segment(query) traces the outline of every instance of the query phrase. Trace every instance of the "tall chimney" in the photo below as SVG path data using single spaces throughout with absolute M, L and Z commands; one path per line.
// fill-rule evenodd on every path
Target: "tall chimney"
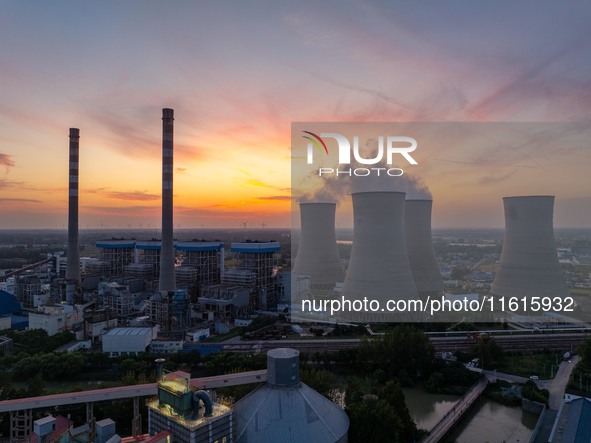
M 173 132 L 174 110 L 167 108 L 163 108 L 163 133 L 162 146 L 163 150 L 162 177 L 162 238 L 160 260 L 160 270 L 159 287 L 160 291 L 164 291 L 175 290 L 174 256 L 173 241 Z
M 78 236 L 79 232 L 78 221 L 78 196 L 79 186 L 78 182 L 79 174 L 79 128 L 69 128 L 69 200 L 68 223 L 67 269 L 66 270 L 66 279 L 80 282 L 80 276 L 79 241 Z

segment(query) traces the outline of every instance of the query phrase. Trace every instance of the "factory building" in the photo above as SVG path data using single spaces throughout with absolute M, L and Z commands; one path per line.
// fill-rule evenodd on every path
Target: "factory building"
M 172 435 L 172 440 L 176 443 L 232 443 L 233 429 L 232 410 L 227 406 L 214 402 L 206 391 L 200 390 L 194 390 L 190 383 L 190 374 L 179 371 L 171 373 L 167 373 L 158 378 L 158 398 L 148 403 L 148 419 L 150 436 L 169 430 Z
M 110 240 L 97 241 L 96 246 L 99 250 L 99 258 L 101 262 L 108 263 L 108 275 L 112 277 L 123 276 L 125 271 L 125 267 L 134 261 L 134 254 L 135 242 L 131 240 L 117 239 L 112 239 Z
M 144 273 L 142 276 L 149 276 L 146 278 L 157 279 L 160 272 L 160 262 L 161 242 L 160 240 L 152 239 L 153 240 L 136 242 L 135 260 L 135 264 L 143 265 Z
M 203 294 L 198 298 L 198 310 L 202 313 L 203 319 L 211 321 L 216 320 L 233 320 L 240 317 L 245 317 L 249 312 L 249 303 L 251 296 L 252 289 L 250 287 L 238 286 L 216 285 L 211 285 L 204 288 Z
M 134 298 L 130 291 L 128 286 L 113 282 L 101 282 L 99 285 L 99 300 L 101 300 L 104 307 L 111 310 L 119 317 L 126 317 L 131 315 L 134 311 Z
M 24 275 L 18 277 L 16 281 L 16 297 L 24 309 L 33 309 L 35 306 L 35 296 L 41 294 L 41 287 L 42 283 L 39 277 L 35 275 Z
M 130 355 L 137 355 L 146 352 L 153 338 L 154 333 L 153 328 L 145 327 L 129 328 L 115 328 L 108 331 L 102 336 L 102 351 L 109 354 L 110 357 L 114 357 Z
M 49 337 L 56 334 L 71 330 L 77 325 L 83 323 L 83 316 L 78 305 L 74 306 L 65 304 L 57 304 L 50 306 L 43 306 L 37 311 L 29 313 L 29 329 L 42 329 L 46 331 Z
M 179 255 L 179 259 L 182 264 L 175 269 L 176 279 L 177 286 L 187 289 L 194 301 L 200 295 L 203 287 L 207 285 L 213 285 L 221 283 L 221 275 L 224 269 L 224 243 L 217 241 L 213 242 L 205 241 L 192 241 L 188 242 L 175 242 L 175 249 Z
M 188 292 L 184 289 L 179 289 L 172 291 L 160 291 L 153 294 L 148 301 L 146 314 L 152 322 L 161 325 L 163 331 L 185 331 L 190 326 L 191 314 L 190 298 Z
M 117 327 L 118 321 L 116 314 L 109 309 L 98 309 L 90 310 L 84 310 L 84 338 L 90 340 L 94 344 L 101 342 L 104 332 L 110 329 Z
M 276 254 L 280 251 L 280 244 L 274 241 L 266 242 L 248 242 L 235 242 L 231 244 L 231 251 L 238 260 L 238 264 L 235 269 L 225 272 L 223 278 L 224 284 L 234 284 L 242 286 L 250 285 L 254 279 L 254 287 L 255 291 L 249 303 L 251 310 L 255 310 L 260 309 L 264 310 L 276 307 L 278 294 L 277 275 L 278 270 Z M 240 277 L 244 277 L 241 282 Z M 240 271 L 235 274 L 234 271 Z

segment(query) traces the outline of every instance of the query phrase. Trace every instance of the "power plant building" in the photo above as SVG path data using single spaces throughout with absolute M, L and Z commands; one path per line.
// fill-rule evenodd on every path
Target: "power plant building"
M 183 264 L 175 269 L 177 286 L 186 288 L 194 299 L 201 294 L 203 286 L 210 285 L 215 285 L 221 283 L 221 277 L 224 267 L 224 246 L 223 242 L 194 241 L 184 242 L 175 242 L 175 249 L 180 255 L 180 260 Z
M 165 431 L 171 431 L 172 439 L 175 443 L 229 443 L 233 441 L 233 423 L 232 410 L 227 406 L 218 403 L 212 400 L 208 393 L 202 390 L 196 390 L 191 386 L 189 373 L 177 372 L 165 374 L 158 379 L 158 398 L 148 403 L 148 419 L 150 436 Z
M 108 264 L 108 276 L 123 276 L 125 271 L 125 267 L 134 261 L 134 256 L 135 242 L 131 240 L 117 239 L 110 240 L 97 241 L 96 246 L 99 250 L 99 260 Z
M 280 244 L 274 241 L 266 242 L 254 242 L 235 242 L 231 244 L 231 250 L 235 255 L 239 261 L 239 263 L 234 270 L 226 271 L 223 276 L 224 284 L 232 285 L 245 286 L 254 283 L 255 292 L 250 302 L 250 310 L 262 309 L 265 310 L 276 306 L 278 293 L 277 282 L 277 274 L 278 270 L 276 254 L 280 251 Z

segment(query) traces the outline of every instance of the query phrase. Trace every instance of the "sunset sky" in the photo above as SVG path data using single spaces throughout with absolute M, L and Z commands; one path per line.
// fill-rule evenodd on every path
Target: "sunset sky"
M 250 226 L 286 227 L 290 222 L 291 122 L 591 122 L 591 5 L 587 2 L 488 2 L 296 1 L 209 2 L 201 1 L 103 0 L 99 2 L 4 0 L 0 12 L 0 40 L 3 46 L 0 61 L 0 228 L 63 228 L 67 222 L 68 127 L 80 127 L 80 227 L 160 227 L 161 151 L 161 108 L 175 108 L 175 225 L 181 227 L 240 227 L 245 220 Z M 558 138 L 538 151 L 533 147 L 481 145 L 443 146 L 440 152 L 424 151 L 416 175 L 431 191 L 434 201 L 433 225 L 437 227 L 502 227 L 502 197 L 507 195 L 556 194 L 555 226 L 591 227 L 591 142 L 565 146 Z

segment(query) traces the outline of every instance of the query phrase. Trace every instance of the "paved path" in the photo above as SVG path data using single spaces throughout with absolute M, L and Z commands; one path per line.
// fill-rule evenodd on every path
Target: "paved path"
M 567 384 L 570 376 L 574 368 L 580 359 L 580 356 L 575 356 L 568 361 L 563 361 L 560 365 L 554 379 L 546 386 L 550 393 L 549 406 L 551 410 L 558 410 L 561 406 Z

